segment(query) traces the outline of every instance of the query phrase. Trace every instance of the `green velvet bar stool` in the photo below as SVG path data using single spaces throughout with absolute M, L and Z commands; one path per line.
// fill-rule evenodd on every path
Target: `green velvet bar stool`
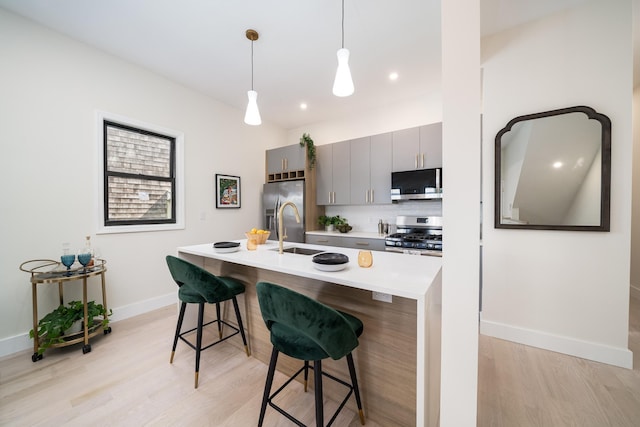
M 349 391 L 330 420 L 327 426 L 332 424 L 352 393 L 355 397 L 361 424 L 365 423 L 352 352 L 358 345 L 358 337 L 363 333 L 363 323 L 352 315 L 338 311 L 313 299 L 286 288 L 266 282 L 259 282 L 256 286 L 257 295 L 262 315 L 266 325 L 270 332 L 270 337 L 273 347 L 263 397 L 258 426 L 262 426 L 266 410 L 268 404 L 297 425 L 305 425 L 271 401 L 292 381 L 304 371 L 304 389 L 307 390 L 308 369 L 313 369 L 314 375 L 315 407 L 316 426 L 324 427 L 324 417 L 322 383 L 322 377 L 325 376 L 345 386 Z M 276 391 L 272 395 L 271 390 L 278 356 L 280 352 L 296 359 L 304 361 L 304 365 Z M 330 357 L 335 360 L 346 357 L 351 379 L 351 384 L 322 371 L 322 360 Z M 313 360 L 313 367 L 309 365 Z
M 170 364 L 173 360 L 179 338 L 196 351 L 195 372 L 195 388 L 198 387 L 200 356 L 201 351 L 211 347 L 240 333 L 244 344 L 245 352 L 249 357 L 249 351 L 236 296 L 245 292 L 245 286 L 240 282 L 230 277 L 219 277 L 195 265 L 174 256 L 166 256 L 166 261 L 171 274 L 179 288 L 178 295 L 181 302 L 180 310 L 171 355 Z M 181 333 L 182 325 L 187 304 L 199 304 L 197 327 Z M 220 303 L 228 300 L 232 301 L 237 319 L 238 327 L 233 326 L 222 319 L 220 311 Z M 219 340 L 202 348 L 202 331 L 204 327 L 213 323 L 217 323 L 218 327 Z M 203 324 L 205 303 L 215 304 L 216 308 L 217 319 Z M 195 346 L 183 336 L 193 331 L 197 330 Z M 236 331 L 222 338 L 222 328 L 223 324 Z

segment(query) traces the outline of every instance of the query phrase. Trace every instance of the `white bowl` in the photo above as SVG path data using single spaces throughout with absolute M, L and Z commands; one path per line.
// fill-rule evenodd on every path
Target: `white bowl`
M 348 263 L 336 264 L 321 264 L 313 262 L 312 261 L 313 267 L 321 271 L 332 272 L 339 271 L 344 269 L 347 267 Z
M 240 246 L 235 246 L 237 247 L 223 248 L 214 248 L 214 251 L 217 253 L 228 253 L 237 252 L 240 248 Z

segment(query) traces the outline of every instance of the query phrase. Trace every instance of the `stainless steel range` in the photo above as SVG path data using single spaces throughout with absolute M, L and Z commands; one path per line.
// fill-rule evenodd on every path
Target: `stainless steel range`
M 436 256 L 442 256 L 442 217 L 401 216 L 396 217 L 396 224 L 397 232 L 389 235 L 385 238 L 385 250 L 388 251 L 414 254 Z

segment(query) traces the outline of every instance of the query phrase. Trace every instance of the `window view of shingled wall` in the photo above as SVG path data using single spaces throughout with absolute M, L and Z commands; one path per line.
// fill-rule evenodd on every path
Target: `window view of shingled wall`
M 166 219 L 171 217 L 171 182 L 152 179 L 159 177 L 170 177 L 171 143 L 170 139 L 145 134 L 114 127 L 107 126 L 107 169 L 111 172 L 139 175 L 135 177 L 110 176 L 108 185 L 109 211 L 108 215 L 110 220 L 155 219 Z

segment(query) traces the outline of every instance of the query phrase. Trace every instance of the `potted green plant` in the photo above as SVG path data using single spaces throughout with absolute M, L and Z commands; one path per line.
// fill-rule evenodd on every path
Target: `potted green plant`
M 331 222 L 334 226 L 338 226 L 342 225 L 347 224 L 347 220 L 344 218 L 340 217 L 340 215 L 336 215 L 336 216 L 331 217 Z
M 341 215 L 331 216 L 321 215 L 318 219 L 318 224 L 325 227 L 325 231 L 335 231 L 333 230 L 342 225 L 347 224 L 347 220 L 339 216 Z
M 331 217 L 324 215 L 320 215 L 318 218 L 318 224 L 324 227 L 326 232 L 327 231 L 333 231 L 333 225 L 331 221 Z
M 316 149 L 313 141 L 308 133 L 304 133 L 300 139 L 300 146 L 306 146 L 307 153 L 307 157 L 309 162 L 309 168 L 311 169 L 315 166 L 316 160 Z
M 65 338 L 72 335 L 66 335 L 75 323 L 80 322 L 84 320 L 84 304 L 80 301 L 71 301 L 67 306 L 61 305 L 41 319 L 38 324 L 38 354 L 41 355 L 48 348 L 55 344 L 65 342 Z M 87 302 L 88 323 L 87 325 L 88 329 L 93 329 L 96 320 L 100 320 L 100 324 L 106 331 L 109 321 L 108 316 L 105 316 L 105 310 L 102 304 L 97 304 L 93 301 Z M 28 333 L 32 339 L 36 336 L 33 329 Z M 100 319 L 94 319 L 99 316 L 103 317 Z

